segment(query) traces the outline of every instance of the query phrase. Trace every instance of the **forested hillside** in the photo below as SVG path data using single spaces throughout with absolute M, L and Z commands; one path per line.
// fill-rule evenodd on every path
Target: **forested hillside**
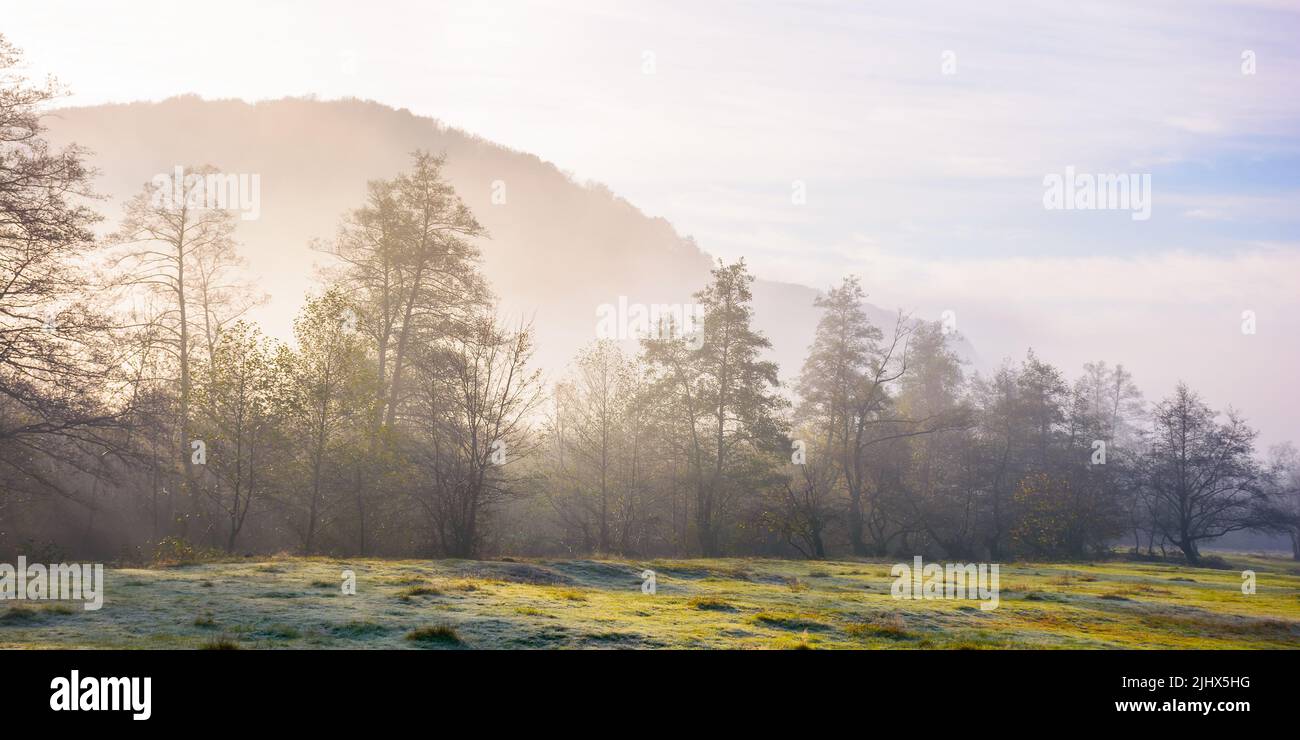
M 756 280 L 745 260 L 723 263 L 601 187 L 578 185 L 553 166 L 412 116 L 366 103 L 172 101 L 49 113 L 56 90 L 8 74 L 0 99 L 0 550 L 163 561 L 245 552 L 474 558 L 507 554 L 874 556 L 903 554 L 993 560 L 1100 557 L 1120 544 L 1135 554 L 1202 560 L 1202 548 L 1217 536 L 1246 531 L 1288 535 L 1300 557 L 1300 459 L 1291 446 L 1257 450 L 1255 430 L 1231 409 L 1212 409 L 1184 384 L 1164 399 L 1146 399 L 1120 359 L 1105 356 L 1081 368 L 1056 368 L 1030 351 L 987 372 L 975 372 L 953 327 L 870 307 L 870 276 L 847 276 L 824 292 Z M 0 69 L 15 69 L 17 51 L 2 47 Z M 214 206 L 211 196 L 227 187 L 239 197 Z

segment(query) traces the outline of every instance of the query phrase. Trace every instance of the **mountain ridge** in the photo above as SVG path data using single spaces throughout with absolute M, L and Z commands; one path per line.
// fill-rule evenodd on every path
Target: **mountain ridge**
M 292 319 L 307 292 L 320 288 L 314 275 L 330 258 L 308 247 L 314 239 L 330 239 L 345 212 L 362 204 L 367 180 L 391 177 L 408 167 L 410 152 L 421 149 L 446 155 L 445 175 L 491 237 L 480 241 L 484 272 L 506 313 L 532 316 L 537 333 L 538 363 L 550 373 L 562 370 L 577 350 L 594 339 L 598 306 L 620 299 L 646 304 L 685 303 L 706 281 L 715 259 L 662 216 L 650 216 L 600 182 L 581 182 L 553 162 L 450 126 L 437 119 L 369 100 L 289 98 L 251 102 L 184 95 L 156 101 L 59 108 L 47 120 L 51 142 L 77 143 L 89 149 L 88 161 L 100 171 L 95 186 L 111 200 L 99 207 L 110 227 L 120 213 L 121 204 L 158 173 L 169 173 L 178 165 L 212 165 L 227 173 L 259 174 L 261 189 L 260 218 L 241 222 L 236 233 L 250 273 L 271 299 L 251 315 L 272 335 L 289 338 Z M 820 314 L 812 304 L 820 291 L 807 286 L 759 277 L 753 286 L 755 321 L 773 343 L 771 354 L 786 379 L 798 373 Z M 895 313 L 866 303 L 869 317 L 888 333 Z

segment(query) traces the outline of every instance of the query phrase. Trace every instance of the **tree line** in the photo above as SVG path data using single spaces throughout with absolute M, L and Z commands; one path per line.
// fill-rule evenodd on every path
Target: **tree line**
M 1147 404 L 1125 367 L 1090 362 L 1074 380 L 1031 353 L 987 376 L 967 372 L 944 326 L 902 316 L 887 328 L 868 321 L 861 282 L 850 276 L 816 300 L 822 314 L 796 382 L 785 386 L 752 317 L 751 274 L 743 261 L 718 264 L 695 297 L 704 317 L 691 336 L 668 321 L 634 350 L 600 339 L 578 353 L 564 378 L 548 383 L 534 366 L 530 325 L 503 320 L 478 263 L 485 231 L 446 180 L 441 156 L 416 151 L 405 171 L 368 184 L 365 200 L 339 218 L 335 236 L 311 245 L 332 259 L 294 322 L 293 342 L 269 339 L 247 315 L 264 297 L 241 277 L 236 215 L 191 198 L 215 168 L 185 167 L 177 184 L 153 182 L 124 204 L 113 233 L 96 238 L 99 214 L 88 153 L 74 146 L 55 150 L 43 139 L 42 110 L 60 91 L 17 76 L 18 52 L 0 39 L 0 552 L 74 551 L 131 560 L 202 550 L 466 557 L 502 554 L 874 556 L 922 554 L 965 559 L 1097 557 L 1118 547 L 1199 561 L 1204 543 L 1239 529 L 1288 533 L 1300 558 L 1300 456 L 1288 445 L 1258 456 L 1255 433 L 1235 412 L 1217 413 L 1183 384 L 1158 403 Z

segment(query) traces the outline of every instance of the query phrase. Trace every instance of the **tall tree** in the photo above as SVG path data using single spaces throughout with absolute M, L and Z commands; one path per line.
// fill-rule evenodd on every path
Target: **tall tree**
M 873 505 L 873 511 L 883 507 L 891 510 L 894 528 L 888 532 L 872 526 L 873 540 L 888 545 L 890 536 L 937 543 L 947 555 L 966 558 L 972 554 L 972 513 L 978 495 L 968 476 L 970 411 L 961 361 L 950 345 L 950 334 L 937 322 L 918 324 L 908 340 L 907 371 L 899 380 L 893 407 L 896 417 L 913 422 L 898 429 L 907 435 L 887 442 L 878 457 L 882 478 L 893 496 L 885 496 L 880 505 Z
M 701 341 L 694 342 L 679 331 L 660 332 L 644 341 L 645 356 L 678 420 L 680 433 L 686 438 L 695 496 L 695 526 L 701 552 L 706 558 L 722 552 L 722 526 L 742 495 L 763 476 L 774 455 L 783 439 L 779 412 L 782 402 L 775 392 L 778 385 L 776 364 L 760 358 L 771 343 L 752 326 L 752 277 L 742 260 L 730 265 L 720 263 L 713 271 L 710 284 L 694 295 L 704 311 Z
M 344 472 L 342 468 L 348 458 L 358 454 L 365 444 L 365 426 L 370 417 L 368 410 L 374 402 L 373 371 L 368 362 L 363 338 L 357 331 L 355 310 L 339 289 L 330 289 L 319 297 L 309 298 L 294 326 L 297 349 L 293 356 L 293 373 L 290 379 L 293 416 L 302 420 L 305 440 L 306 485 L 293 497 L 294 523 L 304 552 L 313 553 L 325 518 L 335 509 L 335 495 Z
M 405 390 L 403 380 L 417 336 L 428 338 L 430 330 L 447 334 L 474 321 L 488 303 L 491 295 L 477 270 L 479 252 L 474 240 L 487 234 L 442 175 L 446 158 L 419 151 L 413 153 L 411 169 L 391 180 L 370 182 L 367 203 L 347 216 L 331 249 L 345 264 L 336 279 L 359 310 L 361 329 L 371 336 L 375 349 L 380 404 L 376 410 L 376 424 L 394 425 Z
M 218 328 L 247 307 L 242 303 L 229 307 L 230 313 L 219 315 L 222 292 L 209 281 L 221 272 L 223 263 L 234 260 L 233 235 L 237 223 L 232 212 L 210 206 L 206 195 L 210 190 L 207 178 L 219 175 L 214 167 L 182 168 L 179 183 L 157 177 L 125 205 L 123 218 L 111 241 L 117 246 L 109 262 L 118 286 L 146 292 L 157 312 L 143 319 L 160 328 L 156 348 L 166 353 L 174 364 L 177 396 L 178 461 L 183 471 L 182 492 L 188 509 L 180 529 L 186 532 L 189 519 L 199 515 L 194 465 L 192 461 L 194 374 L 196 363 L 218 339 Z
M 596 543 L 599 553 L 611 552 L 611 518 L 617 492 L 618 463 L 623 449 L 622 431 L 628 408 L 633 399 L 631 389 L 632 369 L 628 360 L 611 340 L 602 340 L 584 350 L 577 359 L 569 404 L 571 453 L 579 467 L 578 489 L 583 492 L 579 505 L 586 509 L 595 523 Z
M 1253 456 L 1256 433 L 1235 412 L 1229 411 L 1224 420 L 1184 384 L 1180 383 L 1173 394 L 1159 403 L 1155 409 L 1149 445 L 1141 462 L 1141 480 L 1154 502 L 1154 525 L 1159 533 L 1182 551 L 1189 563 L 1198 563 L 1201 557 L 1200 542 L 1236 531 L 1259 527 L 1264 523 L 1258 519 L 1259 506 L 1266 498 L 1262 468 Z
M 863 534 L 863 497 L 866 478 L 862 451 L 869 414 L 877 410 L 883 398 L 880 385 L 867 382 L 874 364 L 882 371 L 880 344 L 883 333 L 868 320 L 862 306 L 865 295 L 857 278 L 851 275 L 814 302 L 823 312 L 797 385 L 800 401 L 795 419 L 805 422 L 818 436 L 818 451 L 838 467 L 848 493 L 848 522 L 850 542 L 855 554 L 865 555 L 868 549 Z M 813 494 L 806 486 L 814 486 L 830 477 L 826 473 L 804 470 L 805 497 Z M 819 454 L 811 464 L 816 468 L 824 463 Z
M 80 267 L 94 245 L 91 227 L 99 217 L 86 204 L 94 195 L 89 184 L 93 173 L 84 163 L 85 151 L 75 146 L 54 150 L 45 139 L 42 120 L 46 105 L 62 93 L 54 80 L 35 85 L 18 73 L 21 53 L 0 35 L 0 510 L 15 496 L 54 494 L 73 495 L 67 470 L 90 470 L 88 463 L 111 444 L 107 432 L 117 426 L 121 410 L 111 408 L 108 383 L 117 360 L 102 342 L 112 325 L 87 297 L 91 280 Z
M 267 497 L 276 477 L 276 468 L 282 466 L 285 459 L 280 423 L 286 416 L 288 395 L 286 385 L 293 372 L 291 359 L 286 352 L 265 339 L 256 328 L 244 322 L 236 322 L 221 334 L 210 358 L 199 366 L 204 382 L 200 384 L 195 398 L 199 412 L 194 428 L 201 435 L 202 463 L 209 475 L 199 477 L 200 488 L 217 506 L 226 520 L 225 550 L 233 553 L 239 535 L 255 502 Z
M 477 557 L 487 540 L 486 522 L 496 506 L 523 493 L 518 482 L 524 474 L 521 463 L 529 458 L 535 446 L 528 422 L 542 400 L 540 373 L 531 369 L 532 334 L 526 326 L 513 331 L 502 328 L 490 314 L 482 314 L 463 332 L 434 346 L 421 342 L 422 351 L 412 366 L 419 378 L 411 399 L 412 437 L 405 452 L 420 472 L 411 489 L 429 524 L 433 540 L 445 554 L 454 557 Z
M 841 284 L 817 299 L 816 305 L 824 310 L 797 385 L 800 397 L 796 418 L 817 430 L 819 447 L 839 466 L 839 477 L 847 495 L 847 521 L 850 546 L 856 555 L 880 554 L 887 545 L 891 526 L 896 533 L 898 525 L 883 502 L 886 494 L 899 488 L 899 470 L 884 465 L 885 449 L 890 443 L 936 432 L 960 421 L 947 407 L 931 409 L 916 402 L 908 410 L 898 408 L 897 397 L 910 374 L 909 345 L 917 326 L 899 314 L 890 340 L 885 343 L 883 332 L 869 321 L 863 307 L 865 296 L 857 277 L 846 277 Z M 938 373 L 945 346 L 944 336 L 936 330 L 926 335 L 934 362 L 930 372 Z M 803 472 L 805 491 L 812 480 L 825 480 L 828 476 Z M 937 383 L 937 376 L 925 382 Z
M 1267 530 L 1284 533 L 1291 542 L 1293 559 L 1300 561 L 1300 454 L 1291 442 L 1271 447 L 1269 455 L 1269 500 L 1261 506 L 1260 518 Z
M 413 356 L 448 341 L 458 341 L 476 332 L 482 314 L 491 304 L 491 294 L 478 269 L 479 252 L 475 240 L 487 234 L 442 175 L 445 158 L 418 151 L 413 154 L 410 170 L 391 179 L 369 182 L 366 204 L 346 215 L 333 246 L 325 249 L 341 258 L 341 267 L 332 271 L 335 282 L 356 309 L 359 330 L 371 340 L 375 403 L 368 405 L 371 418 L 366 453 L 354 456 L 353 491 L 360 548 L 364 551 L 369 527 L 376 517 L 375 505 L 391 508 L 394 491 L 402 488 L 400 450 L 392 443 L 402 435 L 403 414 L 422 390 L 408 381 Z M 412 418 L 408 426 L 419 426 L 423 421 Z

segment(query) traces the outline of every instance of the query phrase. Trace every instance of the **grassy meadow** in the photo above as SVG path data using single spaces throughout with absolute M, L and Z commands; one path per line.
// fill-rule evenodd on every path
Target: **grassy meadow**
M 829 648 L 952 649 L 993 648 L 1300 648 L 1300 564 L 1283 558 L 1224 554 L 1221 569 L 1118 560 L 1092 563 L 1015 563 L 1002 565 L 1000 606 L 983 612 L 976 601 L 894 599 L 890 594 L 892 561 L 799 561 L 751 559 L 633 561 L 579 560 L 435 561 L 280 557 L 143 569 L 108 568 L 104 608 L 91 612 L 72 602 L 0 602 L 0 648 L 291 649 L 570 649 L 593 648 L 756 649 Z M 642 594 L 640 573 L 647 568 L 656 571 L 657 594 Z M 1241 571 L 1248 568 L 1257 573 L 1257 593 L 1243 595 Z M 341 594 L 342 570 L 356 572 L 356 595 Z

